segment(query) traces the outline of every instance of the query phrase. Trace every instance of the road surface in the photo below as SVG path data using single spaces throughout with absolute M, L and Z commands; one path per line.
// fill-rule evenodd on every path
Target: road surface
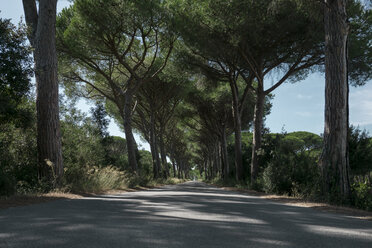
M 41 248 L 78 247 L 96 248 L 115 247 L 189 247 L 193 248 L 210 247 L 224 247 L 228 248 L 239 247 L 350 247 L 357 248 L 372 247 L 372 222 L 356 219 L 338 214 L 325 213 L 309 208 L 290 206 L 242 193 L 227 191 L 196 182 L 191 182 L 183 184 L 163 187 L 146 191 L 133 192 L 115 195 L 108 195 L 78 199 L 62 200 L 28 206 L 0 210 L 0 247 L 20 247 L 24 248 L 33 247 Z

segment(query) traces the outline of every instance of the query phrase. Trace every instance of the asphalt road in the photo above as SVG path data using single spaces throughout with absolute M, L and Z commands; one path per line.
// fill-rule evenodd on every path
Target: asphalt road
M 196 182 L 182 184 L 144 191 L 69 200 L 60 200 L 34 205 L 0 210 L 0 247 L 49 247 L 85 247 L 89 248 L 118 247 L 190 247 L 194 248 L 205 247 L 318 247 L 351 247 L 355 248 L 372 247 L 372 222 L 356 219 L 338 214 L 327 213 L 308 208 L 289 206 L 245 194 L 227 191 Z

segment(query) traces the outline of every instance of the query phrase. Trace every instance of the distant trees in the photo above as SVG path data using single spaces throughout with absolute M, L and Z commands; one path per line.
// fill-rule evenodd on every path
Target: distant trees
M 201 71 L 210 76 L 212 75 L 219 80 L 227 82 L 230 86 L 234 125 L 236 177 L 239 180 L 243 179 L 243 173 L 241 147 L 241 118 L 244 102 L 249 91 L 254 91 L 256 102 L 255 107 L 254 138 L 252 150 L 251 175 L 251 182 L 253 186 L 258 173 L 258 153 L 260 149 L 263 123 L 265 97 L 290 78 L 294 80 L 304 77 L 307 69 L 322 62 L 323 58 L 322 27 L 319 13 L 320 9 L 315 3 L 313 14 L 309 15 L 301 4 L 289 0 L 283 1 L 266 0 L 262 1 L 210 1 L 206 0 L 190 6 L 188 13 L 178 11 L 178 19 L 179 31 L 190 51 L 194 55 L 193 64 L 199 66 Z M 265 88 L 264 80 L 268 75 L 272 76 L 275 72 L 278 77 L 271 87 Z M 240 94 L 237 84 L 238 80 L 246 81 L 245 87 Z M 187 1 L 181 3 L 179 9 L 184 9 L 184 5 L 189 5 Z M 252 82 L 257 79 L 257 84 Z
M 242 118 L 243 108 L 253 81 L 254 77 L 250 70 L 239 67 L 242 59 L 232 41 L 233 35 L 230 29 L 234 28 L 234 22 L 232 22 L 234 11 L 226 12 L 226 5 L 222 2 L 217 2 L 206 0 L 195 3 L 190 5 L 188 1 L 177 2 L 173 7 L 175 14 L 176 29 L 187 47 L 182 53 L 183 61 L 196 69 L 210 80 L 213 81 L 223 82 L 229 86 L 230 96 L 232 104 L 231 115 L 233 122 L 235 145 L 235 176 L 237 180 L 244 180 L 244 172 L 241 147 Z M 246 85 L 242 88 L 238 86 L 238 80 L 242 81 L 241 74 L 246 75 Z M 189 11 L 182 11 L 186 5 Z
M 63 167 L 59 115 L 59 106 L 57 72 L 57 59 L 55 37 L 56 10 L 57 0 L 42 0 L 38 1 L 32 0 L 23 0 L 23 4 L 26 22 L 28 26 L 28 38 L 34 51 L 36 85 L 37 133 L 38 160 L 39 166 L 39 177 L 48 181 L 52 180 L 56 183 L 60 183 L 64 172 Z
M 254 89 L 256 95 L 256 99 L 254 119 L 254 129 L 251 166 L 251 185 L 254 186 L 259 170 L 259 152 L 261 147 L 261 143 L 263 126 L 263 110 L 265 96 L 271 93 L 278 87 L 288 80 L 296 81 L 304 78 L 307 74 L 307 70 L 315 65 L 321 64 L 323 57 L 323 50 L 321 21 L 317 5 L 312 5 L 313 9 L 313 15 L 307 14 L 305 9 L 302 5 L 292 1 L 269 1 L 247 1 L 246 4 L 238 4 L 234 7 L 239 13 L 244 12 L 251 13 L 248 15 L 243 15 L 236 29 L 235 34 L 237 38 L 237 46 L 244 63 L 242 66 L 250 70 L 257 81 L 257 85 Z M 275 75 L 274 79 L 271 87 L 265 86 L 266 77 Z
M 204 0 L 194 4 L 187 1 L 144 1 L 140 3 L 135 1 L 95 1 L 79 0 L 74 2 L 73 7 L 65 10 L 58 19 L 58 45 L 62 67 L 60 71 L 68 91 L 74 91 L 82 96 L 105 102 L 115 119 L 120 119 L 127 138 L 128 158 L 133 172 L 137 170 L 138 155 L 132 129 L 138 130 L 151 146 L 154 178 L 170 174 L 167 157 L 173 162 L 173 172 L 185 157 L 176 162 L 173 146 L 184 147 L 191 142 L 194 150 L 187 159 L 201 161 L 199 156 L 195 156 L 195 150 L 203 153 L 209 164 L 216 164 L 221 175 L 226 178 L 230 170 L 225 141 L 229 133 L 234 133 L 234 147 L 235 176 L 237 180 L 245 180 L 247 168 L 243 159 L 241 131 L 250 129 L 250 122 L 243 123 L 254 112 L 250 182 L 253 187 L 260 172 L 261 143 L 264 127 L 265 103 L 272 92 L 284 82 L 302 80 L 310 71 L 324 64 L 324 47 L 323 5 L 318 1 L 271 0 L 257 1 L 214 1 Z M 363 14 L 359 4 L 354 4 L 353 13 L 354 19 L 353 24 L 358 31 L 353 35 L 365 48 L 368 38 L 356 34 L 360 32 L 369 35 L 367 25 L 359 19 Z M 201 77 L 209 86 L 224 82 L 228 87 L 230 99 L 213 87 L 208 88 L 215 99 L 208 99 L 199 86 Z M 176 85 L 183 76 L 196 87 L 191 100 L 183 101 L 180 93 L 185 89 Z M 355 68 L 363 67 L 365 71 L 369 72 L 368 59 L 350 59 L 349 66 Z M 169 62 L 182 69 L 170 74 L 174 78 L 164 80 L 164 71 Z M 176 109 L 186 108 L 190 105 L 188 110 L 175 115 Z M 360 83 L 364 76 L 352 75 Z M 180 126 L 190 128 L 181 135 Z M 247 102 L 255 101 L 254 111 Z M 271 77 L 272 85 L 267 87 L 267 82 Z M 174 34 L 181 35 L 177 41 Z
M 170 176 L 168 167 L 167 156 L 172 156 L 166 146 L 166 143 L 169 142 L 169 133 L 170 125 L 177 123 L 179 121 L 175 118 L 175 114 L 179 105 L 183 101 L 185 94 L 185 85 L 181 85 L 184 83 L 180 77 L 178 78 L 174 75 L 173 75 L 163 73 L 154 78 L 145 85 L 139 89 L 136 99 L 138 103 L 133 119 L 134 126 L 142 135 L 150 145 L 153 161 L 153 168 L 154 178 L 165 177 Z

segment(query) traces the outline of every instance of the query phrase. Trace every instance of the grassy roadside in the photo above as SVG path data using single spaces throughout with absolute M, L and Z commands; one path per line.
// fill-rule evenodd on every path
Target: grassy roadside
M 220 183 L 216 183 L 206 182 L 207 183 L 214 186 L 225 190 L 238 192 L 256 196 L 278 202 L 288 205 L 293 206 L 304 207 L 316 209 L 322 211 L 344 214 L 345 215 L 360 219 L 372 221 L 372 212 L 349 207 L 334 205 L 327 203 L 306 199 L 300 197 L 296 197 L 281 195 L 270 194 L 249 189 L 246 187 L 238 185 L 234 186 L 229 185 L 227 186 Z
M 41 203 L 62 199 L 78 199 L 83 197 L 90 196 L 106 194 L 116 194 L 150 189 L 166 185 L 172 185 L 182 183 L 188 181 L 184 179 L 172 178 L 167 179 L 151 180 L 146 185 L 142 185 L 136 184 L 135 185 L 121 188 L 93 191 L 81 191 L 69 192 L 62 190 L 57 190 L 47 193 L 40 193 L 26 194 L 7 196 L 0 196 L 0 209 L 4 209 L 12 207 L 23 206 Z

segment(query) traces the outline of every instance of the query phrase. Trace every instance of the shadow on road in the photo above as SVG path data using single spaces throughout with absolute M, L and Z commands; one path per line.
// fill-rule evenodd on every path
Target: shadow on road
M 168 186 L 152 190 L 115 195 L 108 195 L 70 200 L 63 200 L 25 207 L 13 208 L 0 211 L 0 247 L 141 247 L 300 247 L 372 247 L 372 229 L 371 222 L 352 219 L 339 215 L 320 212 L 311 209 L 285 205 L 245 194 L 227 191 L 200 183 L 188 183 L 180 185 Z

